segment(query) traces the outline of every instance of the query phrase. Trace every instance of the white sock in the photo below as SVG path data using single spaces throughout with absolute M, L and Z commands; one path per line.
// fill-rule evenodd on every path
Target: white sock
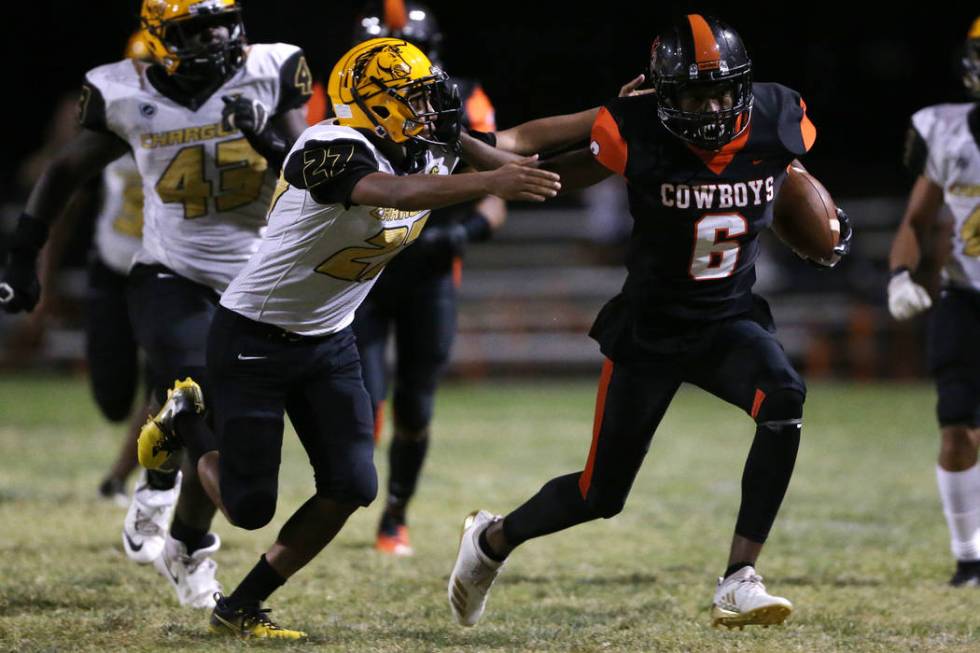
M 937 465 L 936 471 L 938 488 L 951 538 L 951 550 L 955 558 L 960 561 L 980 560 L 980 466 L 976 465 L 966 470 L 955 472 L 945 470 Z

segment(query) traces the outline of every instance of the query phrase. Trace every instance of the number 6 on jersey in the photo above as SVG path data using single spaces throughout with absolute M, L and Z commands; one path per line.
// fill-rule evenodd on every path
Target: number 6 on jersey
M 748 227 L 746 219 L 738 213 L 707 214 L 695 223 L 695 243 L 689 270 L 690 276 L 696 280 L 712 280 L 726 278 L 732 274 L 737 264 L 740 248 L 740 244 L 734 239 L 747 233 Z

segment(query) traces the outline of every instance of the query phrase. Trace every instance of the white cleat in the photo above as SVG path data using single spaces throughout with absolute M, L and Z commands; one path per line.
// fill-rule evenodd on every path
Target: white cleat
M 476 624 L 484 612 L 488 593 L 503 564 L 487 557 L 479 548 L 478 539 L 483 530 L 501 517 L 485 511 L 480 511 L 469 514 L 463 523 L 458 553 L 448 584 L 448 598 L 454 618 L 460 625 L 469 627 Z
M 158 572 L 168 580 L 175 590 L 181 606 L 212 609 L 216 604 L 214 594 L 223 591 L 215 576 L 217 566 L 210 556 L 220 548 L 220 539 L 217 534 L 211 533 L 207 536 L 214 539 L 209 546 L 199 549 L 188 555 L 185 544 L 167 535 L 163 554 L 154 561 L 154 565 Z
M 785 598 L 771 595 L 767 592 L 762 580 L 753 567 L 746 566 L 725 578 L 719 578 L 718 584 L 714 597 L 712 612 L 712 625 L 742 628 L 747 625 L 761 625 L 765 626 L 781 624 L 791 613 L 793 609 L 792 603 Z
M 122 539 L 124 550 L 128 558 L 140 564 L 149 564 L 159 557 L 163 551 L 172 513 L 179 491 L 181 477 L 179 472 L 174 488 L 167 490 L 158 490 L 151 488 L 148 484 L 145 470 L 143 470 L 136 484 L 123 524 Z

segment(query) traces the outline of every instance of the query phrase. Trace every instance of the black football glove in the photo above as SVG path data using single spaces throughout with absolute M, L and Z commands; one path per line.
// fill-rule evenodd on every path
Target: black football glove
M 441 272 L 449 269 L 454 258 L 463 255 L 468 239 L 467 231 L 461 224 L 453 222 L 446 224 L 429 226 L 424 229 L 414 245 L 426 260 L 431 269 Z
M 222 111 L 222 125 L 224 129 L 229 131 L 237 129 L 247 134 L 261 134 L 267 125 L 269 114 L 269 110 L 262 102 L 256 99 L 249 99 L 239 95 L 234 96 L 222 96 L 225 105 Z
M 33 310 L 39 301 L 41 289 L 37 274 L 37 257 L 47 239 L 48 231 L 47 224 L 23 214 L 19 221 L 11 242 L 10 253 L 7 266 L 0 284 L 0 305 L 7 314 Z
M 833 249 L 833 254 L 830 260 L 822 261 L 815 261 L 805 257 L 805 260 L 814 267 L 820 270 L 827 270 L 836 266 L 842 258 L 850 252 L 853 233 L 849 218 L 845 211 L 841 208 L 837 208 L 836 213 L 839 224 L 839 232 L 838 243 Z

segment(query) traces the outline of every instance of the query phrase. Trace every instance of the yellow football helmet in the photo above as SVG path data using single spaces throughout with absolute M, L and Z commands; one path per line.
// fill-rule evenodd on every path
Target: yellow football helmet
M 976 99 L 980 99 L 980 17 L 977 17 L 973 22 L 968 32 L 965 47 L 964 56 L 962 60 L 963 72 L 963 81 L 969 93 Z
M 327 90 L 339 125 L 369 129 L 378 136 L 397 143 L 410 141 L 451 146 L 458 141 L 461 109 L 457 90 L 449 88 L 447 75 L 430 61 L 419 48 L 404 40 L 393 38 L 377 38 L 360 43 L 347 52 L 336 64 L 328 81 Z
M 245 37 L 240 8 L 235 0 L 143 0 L 140 16 L 141 26 L 146 46 L 153 60 L 165 68 L 169 74 L 181 74 L 193 76 L 226 76 L 239 67 L 243 61 Z M 195 35 L 203 29 L 215 25 L 225 26 L 228 32 L 228 40 L 205 43 L 196 42 Z

